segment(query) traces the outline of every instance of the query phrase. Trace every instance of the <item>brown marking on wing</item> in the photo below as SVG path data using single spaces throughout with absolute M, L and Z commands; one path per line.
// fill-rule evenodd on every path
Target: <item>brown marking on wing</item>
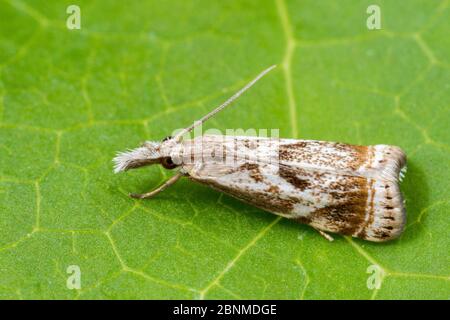
M 265 190 L 270 193 L 274 193 L 278 194 L 280 193 L 280 189 L 279 187 L 275 185 L 271 185 L 268 189 Z
M 380 229 L 376 229 L 378 230 L 374 230 L 374 234 L 381 240 L 385 240 L 391 237 L 391 233 L 387 231 L 384 231 Z
M 373 186 L 374 185 L 374 181 L 372 178 L 369 183 L 369 184 L 368 188 L 370 192 L 368 207 L 367 213 L 368 211 L 369 216 L 368 220 L 365 223 L 361 230 L 356 236 L 360 238 L 365 239 L 367 235 L 366 232 L 367 227 L 371 225 L 373 223 L 374 217 L 374 202 L 375 190 Z
M 328 192 L 333 198 L 339 202 L 345 202 L 349 203 L 360 202 L 367 198 L 368 192 L 367 186 L 367 182 L 366 178 L 349 176 L 342 176 L 345 178 L 330 183 L 326 190 L 323 190 L 323 192 Z
M 211 180 L 206 181 L 199 181 L 217 190 L 228 194 L 238 199 L 248 203 L 252 205 L 262 209 L 274 213 L 290 213 L 293 209 L 295 203 L 299 203 L 297 199 L 286 199 L 280 198 L 278 194 L 267 193 L 265 192 L 252 190 L 248 188 L 242 189 L 235 188 L 222 185 L 218 184 Z
M 350 153 L 353 160 L 350 162 L 349 167 L 354 170 L 358 169 L 359 167 L 367 162 L 369 155 L 368 156 L 368 151 L 369 147 L 365 146 L 353 145 L 341 143 L 335 143 L 334 146 L 337 150 Z
M 279 146 L 279 159 L 282 160 L 291 160 L 295 159 L 294 154 L 298 152 L 302 152 L 300 151 L 307 146 L 307 142 L 303 141 L 301 141 L 291 144 L 284 144 Z
M 365 206 L 361 206 L 360 204 L 340 204 L 336 205 L 331 205 L 317 210 L 312 213 L 311 221 L 316 216 L 321 216 L 319 220 L 325 220 L 325 225 L 333 229 L 342 234 L 349 235 L 353 235 L 355 231 L 359 229 L 364 222 L 365 216 Z
M 347 161 L 345 168 L 355 170 L 367 162 L 369 156 L 368 153 L 369 147 L 335 142 L 311 141 L 299 141 L 299 142 L 288 144 L 283 144 L 279 146 L 279 161 L 293 161 L 295 160 L 309 162 L 313 162 L 318 165 L 335 165 L 337 160 L 341 160 L 345 157 L 339 155 L 336 153 L 322 153 L 319 158 L 316 153 L 318 153 L 312 149 L 322 147 L 333 148 L 339 152 L 343 152 L 346 154 L 345 158 Z
M 259 169 L 259 165 L 255 163 L 245 163 L 238 168 L 238 170 L 243 171 L 248 171 L 250 177 L 256 182 L 262 182 L 264 179 Z
M 258 146 L 258 140 L 254 141 L 256 140 L 245 139 L 243 142 L 244 146 L 248 149 L 253 150 L 257 148 Z
M 279 171 L 279 175 L 285 180 L 296 188 L 302 191 L 309 187 L 311 183 L 307 180 L 298 178 L 297 173 L 296 171 L 289 168 L 283 167 L 285 166 L 280 166 Z
M 233 141 L 233 159 L 234 163 L 237 163 L 238 159 L 238 145 L 237 140 L 238 142 L 237 138 L 234 138 Z
M 222 145 L 222 160 L 225 164 L 226 163 L 227 157 L 227 149 L 225 145 Z
M 368 196 L 367 179 L 359 177 L 348 177 L 345 180 L 333 183 L 336 191 L 329 192 L 331 183 L 327 190 L 336 202 L 323 208 L 317 209 L 305 217 L 296 218 L 296 221 L 308 224 L 312 224 L 317 228 L 321 230 L 335 232 L 347 235 L 352 235 L 364 225 L 366 214 L 366 208 Z

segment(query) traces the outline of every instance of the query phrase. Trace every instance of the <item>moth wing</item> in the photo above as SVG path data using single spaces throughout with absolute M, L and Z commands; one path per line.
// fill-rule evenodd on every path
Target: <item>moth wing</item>
M 406 212 L 402 195 L 398 184 L 406 169 L 406 155 L 399 147 L 387 145 L 361 146 L 331 142 L 303 140 L 281 141 L 279 149 L 280 169 L 283 165 L 311 172 L 324 173 L 325 180 L 334 181 L 331 185 L 323 181 L 317 181 L 324 184 L 324 192 L 330 194 L 332 198 L 341 197 L 343 199 L 334 199 L 326 206 L 317 210 L 308 218 L 313 226 L 324 225 L 335 226 L 334 222 L 342 220 L 340 233 L 347 234 L 373 241 L 384 241 L 396 238 L 402 233 L 406 220 Z M 344 191 L 342 194 L 336 192 L 336 187 Z
M 201 145 L 200 151 L 194 150 L 194 155 L 199 152 L 210 159 L 213 153 L 217 159 L 228 158 L 234 160 L 273 164 L 279 164 L 312 171 L 321 171 L 393 181 L 399 180 L 401 170 L 406 164 L 406 156 L 399 147 L 386 145 L 362 146 L 334 142 L 311 140 L 281 139 L 275 139 L 263 137 L 206 135 L 189 141 L 195 145 Z
M 324 142 L 324 150 L 319 150 L 319 142 L 313 141 L 282 139 L 277 142 L 271 139 L 248 137 L 204 136 L 203 143 L 201 170 L 194 170 L 196 162 L 183 166 L 192 179 L 270 212 L 308 224 L 320 230 L 345 234 L 373 241 L 383 241 L 397 237 L 401 233 L 405 220 L 405 212 L 402 197 L 398 186 L 397 171 L 404 161 L 404 154 L 395 147 L 385 146 L 361 147 L 351 150 L 354 146 Z M 227 154 L 232 154 L 234 162 L 223 162 Z M 378 151 L 387 156 L 392 155 L 390 159 L 383 160 Z M 355 162 L 358 157 L 364 158 L 356 166 Z M 289 156 L 282 153 L 289 150 Z M 371 156 L 362 154 L 373 152 Z

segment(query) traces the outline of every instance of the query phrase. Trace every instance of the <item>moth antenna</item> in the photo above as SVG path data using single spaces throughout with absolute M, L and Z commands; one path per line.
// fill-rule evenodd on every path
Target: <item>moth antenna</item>
M 269 72 L 274 69 L 277 65 L 273 65 L 263 71 L 246 85 L 237 92 L 223 103 L 219 106 L 204 116 L 200 119 L 196 121 L 189 127 L 185 128 L 173 137 L 172 139 L 177 142 L 181 140 L 182 136 L 191 131 L 197 126 L 202 124 L 217 113 L 225 108 L 242 95 L 246 91 L 250 88 L 259 80 Z

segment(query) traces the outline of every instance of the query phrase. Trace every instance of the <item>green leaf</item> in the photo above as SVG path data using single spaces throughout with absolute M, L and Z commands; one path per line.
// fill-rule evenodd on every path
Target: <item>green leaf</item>
M 187 298 L 366 299 L 403 298 L 448 299 L 450 295 L 448 215 L 450 208 L 449 188 L 450 138 L 448 123 L 450 116 L 450 12 L 449 1 L 355 1 L 280 0 L 268 1 L 76 1 L 81 9 L 81 30 L 66 29 L 68 2 L 9 0 L 0 3 L 0 298 Z M 402 238 L 382 245 L 339 236 L 330 244 L 310 227 L 277 217 L 184 179 L 153 199 L 141 202 L 127 197 L 128 192 L 146 192 L 171 175 L 157 166 L 114 176 L 111 160 L 117 151 L 136 146 L 145 139 L 158 140 L 205 114 L 263 69 L 276 62 L 280 66 L 230 108 L 209 122 L 207 128 L 279 128 L 282 137 L 327 140 L 363 144 L 391 144 L 401 146 L 408 154 L 409 170 L 402 187 L 407 201 L 408 223 Z M 381 8 L 381 30 L 368 30 L 366 8 L 373 3 Z M 71 264 L 81 268 L 81 290 L 69 290 L 67 284 Z M 366 272 L 371 264 L 379 269 L 381 288 L 369 289 L 372 274 Z

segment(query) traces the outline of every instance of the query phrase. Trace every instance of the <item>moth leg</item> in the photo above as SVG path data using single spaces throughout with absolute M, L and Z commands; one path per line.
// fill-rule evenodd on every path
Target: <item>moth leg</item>
M 197 162 L 199 163 L 196 163 L 192 169 L 188 172 L 186 172 L 190 175 L 188 176 L 193 176 L 193 177 L 197 176 L 197 174 L 203 167 L 203 163 L 201 162 Z
M 330 241 L 334 241 L 334 238 L 332 236 L 325 232 L 321 230 L 314 228 L 315 230 L 319 232 L 319 234 L 329 241 L 332 242 Z
M 172 177 L 165 182 L 160 186 L 154 190 L 151 191 L 147 193 L 142 194 L 138 194 L 132 193 L 131 192 L 130 197 L 140 199 L 144 199 L 149 198 L 157 194 L 176 182 L 184 174 L 180 173 L 178 173 Z

